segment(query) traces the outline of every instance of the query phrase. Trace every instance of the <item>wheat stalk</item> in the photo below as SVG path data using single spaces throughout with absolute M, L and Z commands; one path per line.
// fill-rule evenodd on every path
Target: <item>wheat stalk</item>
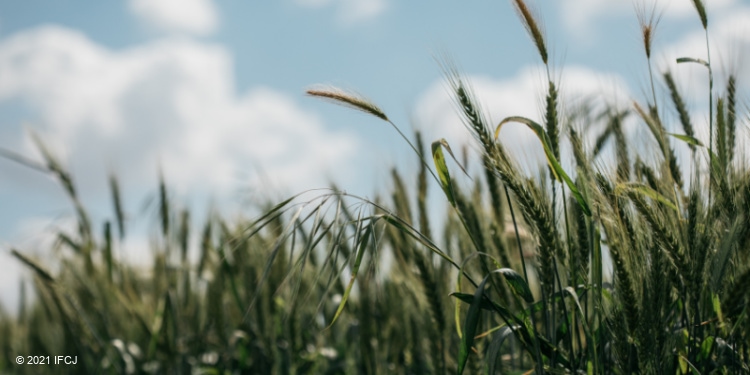
M 537 48 L 541 58 L 545 65 L 548 63 L 548 56 L 545 42 L 542 31 L 534 16 L 524 0 L 513 0 L 513 4 L 516 11 L 521 19 L 523 24 Z
M 668 88 L 675 108 L 679 115 L 681 125 L 686 135 L 692 138 L 695 138 L 695 134 L 693 126 L 687 111 L 686 106 L 677 88 L 673 78 L 670 72 L 665 72 L 663 76 Z M 695 145 L 688 143 L 688 145 L 693 153 L 695 150 Z

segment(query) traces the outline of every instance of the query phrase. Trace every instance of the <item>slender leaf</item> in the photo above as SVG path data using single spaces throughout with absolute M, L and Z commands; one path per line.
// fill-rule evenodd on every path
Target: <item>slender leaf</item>
M 633 193 L 651 198 L 661 203 L 670 208 L 676 212 L 679 212 L 677 206 L 670 200 L 658 192 L 649 187 L 639 183 L 621 183 L 616 186 L 615 191 L 616 195 L 621 195 L 625 192 L 629 193 Z
M 708 62 L 702 59 L 696 58 L 684 57 L 680 57 L 682 58 L 677 58 L 676 61 L 678 63 L 694 63 L 702 65 L 708 68 L 710 68 L 710 66 Z
M 368 245 L 373 230 L 374 222 L 371 221 L 364 230 L 361 240 L 360 238 L 359 246 L 355 261 L 347 287 L 332 320 L 328 327 L 329 328 L 336 322 L 346 304 L 360 268 L 363 257 Z
M 537 123 L 527 118 L 515 116 L 506 118 L 499 123 L 495 132 L 495 138 L 497 139 L 502 126 L 509 122 L 517 122 L 527 125 L 537 136 L 541 142 L 549 165 L 556 180 L 564 182 L 568 187 L 583 211 L 587 216 L 591 216 L 591 212 L 588 204 L 574 183 L 564 170 L 554 155 L 549 139 L 544 128 Z
M 485 286 L 491 275 L 489 275 L 484 278 L 475 291 L 473 300 L 469 308 L 466 318 L 464 322 L 463 333 L 459 347 L 458 364 L 457 374 L 461 375 L 465 368 L 474 340 L 474 338 L 479 321 L 481 310 L 481 303 L 484 293 Z
M 697 139 L 693 137 L 686 135 L 674 133 L 666 133 L 669 135 L 690 145 L 703 147 L 704 145 Z

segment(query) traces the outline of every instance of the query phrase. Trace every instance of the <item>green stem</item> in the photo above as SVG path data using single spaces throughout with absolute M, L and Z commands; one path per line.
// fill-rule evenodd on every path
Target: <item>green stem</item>
M 519 233 L 512 204 L 510 198 L 508 188 L 504 184 L 504 187 L 506 198 L 510 212 L 518 247 L 523 270 L 524 278 L 527 285 L 529 284 L 527 271 Z M 530 317 L 535 336 L 535 357 L 538 374 L 543 374 L 543 364 L 539 342 L 537 329 L 533 309 L 530 312 Z M 544 301 L 544 296 L 541 297 Z
M 709 158 L 713 158 L 713 111 L 713 77 L 711 64 L 711 60 L 709 38 L 708 31 L 706 27 L 705 32 L 707 52 L 707 58 L 709 78 L 709 129 L 710 133 L 709 137 L 709 147 L 710 151 Z M 711 164 L 709 161 L 709 205 L 711 204 L 712 198 L 713 173 L 713 169 L 711 168 Z

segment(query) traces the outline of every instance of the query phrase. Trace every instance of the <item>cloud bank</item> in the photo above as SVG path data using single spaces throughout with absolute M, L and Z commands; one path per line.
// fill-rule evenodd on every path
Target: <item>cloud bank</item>
M 82 185 L 103 179 L 109 165 L 115 165 L 125 181 L 152 181 L 160 164 L 168 180 L 191 191 L 222 192 L 264 179 L 293 190 L 325 186 L 329 176 L 345 179 L 350 170 L 340 161 L 353 161 L 358 142 L 354 135 L 327 131 L 318 116 L 301 108 L 294 99 L 269 87 L 255 87 L 244 93 L 237 93 L 234 84 L 232 58 L 224 48 L 179 38 L 169 38 L 122 50 L 113 51 L 96 44 L 77 31 L 59 27 L 44 27 L 16 34 L 0 43 L 0 101 L 21 100 L 33 115 L 34 127 L 70 164 Z M 28 154 L 35 152 L 28 138 L 22 138 L 23 145 L 2 145 Z

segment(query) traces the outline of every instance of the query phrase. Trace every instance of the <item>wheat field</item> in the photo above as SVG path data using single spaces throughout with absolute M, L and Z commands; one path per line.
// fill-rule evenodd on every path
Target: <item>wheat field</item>
M 677 62 L 704 66 L 708 84 L 708 139 L 698 139 L 696 127 L 703 120 L 691 116 L 672 72 L 655 72 L 651 62 L 653 34 L 658 20 L 644 9 L 638 15 L 651 92 L 625 108 L 563 107 L 540 18 L 524 0 L 511 2 L 537 51 L 544 70 L 547 88 L 538 119 L 514 116 L 490 123 L 470 83 L 448 57 L 440 61 L 457 110 L 474 139 L 476 174 L 457 158 L 449 142 L 405 133 L 371 100 L 346 90 L 323 86 L 308 90 L 307 95 L 358 110 L 398 132 L 421 166 L 413 176 L 391 168 L 390 189 L 369 200 L 335 187 L 305 192 L 280 202 L 264 202 L 264 213 L 251 218 L 203 217 L 201 228 L 190 225 L 193 214 L 176 203 L 164 178 L 156 189 L 158 238 L 152 244 L 149 269 L 121 261 L 115 253 L 127 232 L 117 177 L 110 176 L 113 220 L 93 224 L 78 196 L 74 179 L 40 139 L 34 139 L 45 160 L 37 166 L 18 155 L 1 154 L 7 159 L 39 168 L 56 177 L 76 211 L 77 231 L 57 233 L 55 264 L 31 257 L 22 249 L 11 249 L 13 256 L 33 273 L 33 284 L 23 286 L 19 313 L 0 315 L 0 373 L 230 374 L 750 374 L 750 173 L 738 133 L 750 123 L 736 90 L 738 78 L 730 72 L 720 86 L 712 62 L 689 56 Z M 526 126 L 541 143 L 547 166 L 531 177 L 503 145 L 503 127 Z M 16 366 L 16 353 L 76 356 L 78 364 L 66 367 Z M 448 209 L 438 221 L 428 200 L 428 184 L 436 185 Z M 703 0 L 692 0 L 709 48 L 707 12 Z M 188 240 L 194 232 L 200 239 L 198 262 L 188 258 Z M 624 127 L 634 123 L 647 130 L 647 141 L 630 137 Z M 613 150 L 614 163 L 602 159 L 606 149 Z M 649 145 L 651 153 L 643 153 L 641 142 Z

